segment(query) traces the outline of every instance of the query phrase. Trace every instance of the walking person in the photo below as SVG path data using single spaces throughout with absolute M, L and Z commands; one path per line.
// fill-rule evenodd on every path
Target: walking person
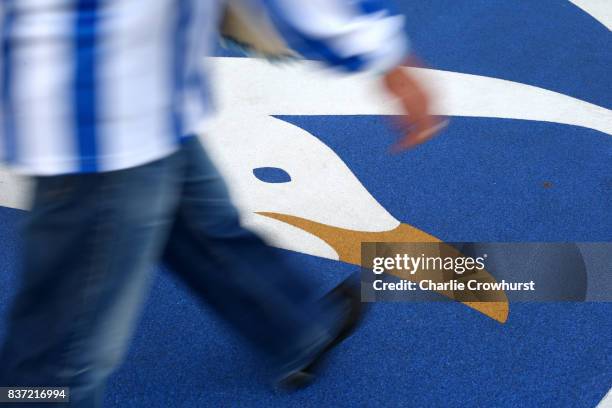
M 5 0 L 0 4 L 2 55 L 0 63 L 0 157 L 16 172 L 34 178 L 33 204 L 23 231 L 23 257 L 18 291 L 12 305 L 0 358 L 0 387 L 70 387 L 72 408 L 101 406 L 105 382 L 122 361 L 151 281 L 153 265 L 163 261 L 206 303 L 261 352 L 275 368 L 277 385 L 291 390 L 308 384 L 314 379 L 318 361 L 353 330 L 360 317 L 359 290 L 348 280 L 322 299 L 314 299 L 312 286 L 282 262 L 277 253 L 251 232 L 242 227 L 224 182 L 194 134 L 212 113 L 206 71 L 201 68 L 202 56 L 212 54 L 224 2 L 212 0 Z M 391 93 L 400 99 L 410 116 L 405 119 L 414 129 L 399 144 L 404 148 L 429 138 L 435 122 L 428 113 L 427 98 L 419 83 L 398 67 L 408 55 L 401 16 L 395 15 L 378 1 L 322 0 L 270 0 L 265 5 L 286 34 L 299 40 L 316 58 L 347 71 L 374 70 Z

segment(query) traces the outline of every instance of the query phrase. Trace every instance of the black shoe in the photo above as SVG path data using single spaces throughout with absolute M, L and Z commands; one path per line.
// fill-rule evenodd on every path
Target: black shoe
M 330 351 L 351 335 L 361 323 L 367 310 L 367 305 L 361 302 L 360 283 L 353 274 L 323 297 L 322 302 L 331 303 L 342 302 L 345 306 L 345 312 L 337 334 L 313 359 L 311 362 L 301 369 L 293 372 L 278 380 L 277 385 L 280 389 L 287 391 L 295 391 L 309 386 L 316 378 L 318 372 L 320 371 L 323 361 Z

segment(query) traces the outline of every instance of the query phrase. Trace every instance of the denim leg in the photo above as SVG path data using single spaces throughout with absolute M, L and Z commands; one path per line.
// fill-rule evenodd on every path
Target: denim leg
M 291 365 L 299 365 L 300 361 L 329 341 L 337 323 L 337 311 L 330 307 L 323 309 L 322 305 L 314 300 L 312 287 L 282 261 L 277 252 L 265 244 L 258 236 L 241 226 L 238 213 L 231 201 L 224 181 L 196 138 L 192 138 L 184 144 L 182 153 L 186 156 L 186 173 L 179 210 L 164 253 L 164 259 L 172 271 L 182 278 L 198 295 L 247 339 L 274 360 L 279 369 L 291 370 Z
M 144 296 L 148 287 L 153 263 L 158 260 L 171 225 L 171 219 L 176 208 L 180 185 L 177 176 L 180 167 L 177 154 L 168 158 L 132 169 L 108 173 L 46 177 L 37 178 L 33 207 L 24 231 L 25 254 L 20 287 L 12 306 L 5 343 L 0 354 L 0 386 L 71 386 L 71 407 L 89 407 L 101 405 L 102 391 L 106 378 L 121 362 Z

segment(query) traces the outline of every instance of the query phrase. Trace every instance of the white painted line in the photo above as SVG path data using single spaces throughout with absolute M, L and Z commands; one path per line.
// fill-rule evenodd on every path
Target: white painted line
M 243 58 L 210 58 L 210 62 L 217 74 L 218 93 L 218 103 L 221 113 L 228 112 L 235 114 L 245 112 L 253 115 L 390 115 L 400 113 L 397 104 L 383 93 L 377 78 L 367 75 L 342 76 L 332 72 L 321 70 L 314 62 L 304 62 L 285 65 L 274 65 L 262 60 Z M 483 76 L 428 69 L 409 68 L 429 86 L 435 95 L 432 113 L 447 116 L 503 118 L 550 122 L 585 127 L 612 135 L 612 111 L 608 109 L 559 93 L 521 83 Z
M 26 178 L 16 176 L 0 164 L 0 206 L 19 209 L 27 209 L 30 195 L 30 184 Z
M 612 387 L 610 390 L 604 398 L 597 407 L 598 408 L 612 408 Z
M 589 14 L 598 21 L 608 28 L 608 30 L 612 30 L 612 0 L 570 0 L 570 2 L 574 4 L 578 7 L 582 9 Z

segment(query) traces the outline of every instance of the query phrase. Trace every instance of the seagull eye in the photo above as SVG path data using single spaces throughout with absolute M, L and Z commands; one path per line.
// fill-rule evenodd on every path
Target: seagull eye
M 292 180 L 290 175 L 284 170 L 280 168 L 274 167 L 261 167 L 253 169 L 253 173 L 255 177 L 261 181 L 268 183 L 286 183 Z

